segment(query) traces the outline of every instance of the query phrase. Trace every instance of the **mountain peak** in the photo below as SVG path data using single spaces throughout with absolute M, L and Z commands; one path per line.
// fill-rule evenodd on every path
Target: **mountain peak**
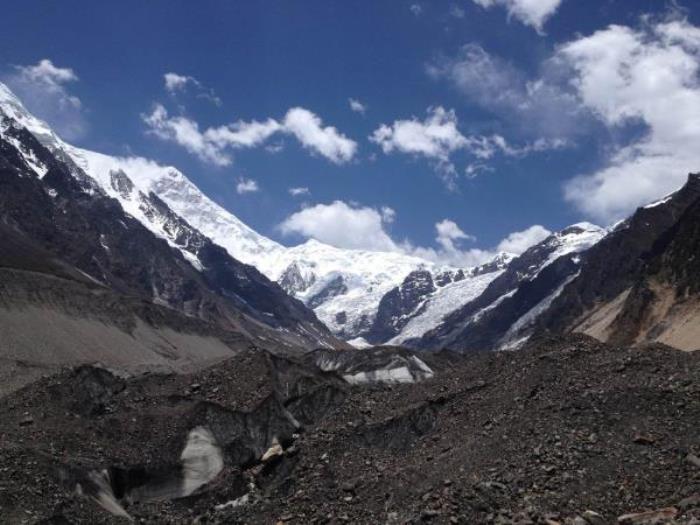
M 44 145 L 49 147 L 62 142 L 47 123 L 32 114 L 6 84 L 0 82 L 0 116 L 3 115 L 13 120 L 20 126 L 25 128 L 30 132 Z

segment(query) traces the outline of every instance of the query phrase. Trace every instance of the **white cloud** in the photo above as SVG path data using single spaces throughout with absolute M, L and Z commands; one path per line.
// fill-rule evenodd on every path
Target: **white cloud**
M 540 225 L 534 225 L 522 231 L 512 233 L 502 240 L 496 247 L 496 252 L 505 252 L 517 254 L 522 253 L 530 247 L 542 241 L 552 234 L 552 232 Z
M 445 218 L 444 220 L 435 224 L 437 234 L 436 241 L 445 251 L 456 251 L 456 242 L 463 240 L 476 240 L 474 236 L 466 234 L 455 222 Z
M 600 170 L 577 177 L 565 185 L 565 197 L 589 216 L 600 221 L 611 222 L 628 214 L 637 206 L 656 199 L 683 185 L 688 172 L 697 171 L 700 166 L 700 80 L 700 30 L 683 19 L 666 20 L 659 23 L 646 18 L 638 29 L 616 25 L 562 45 L 557 54 L 557 59 L 571 67 L 574 86 L 582 102 L 611 130 L 624 131 L 631 127 L 644 130 L 641 136 L 615 149 L 605 165 Z
M 253 120 L 249 122 L 238 121 L 228 125 L 215 128 L 206 129 L 205 136 L 208 141 L 220 148 L 230 147 L 235 149 L 240 148 L 249 148 L 258 146 L 265 142 L 274 134 L 282 129 L 281 125 L 273 119 L 269 119 L 263 122 Z
M 308 187 L 293 187 L 288 190 L 290 195 L 295 197 L 299 196 L 303 196 L 310 195 L 310 191 Z
M 197 81 L 193 77 L 180 75 L 176 73 L 169 72 L 169 73 L 164 74 L 165 87 L 167 91 L 172 92 L 183 90 L 190 81 L 197 83 Z
M 522 146 L 512 146 L 502 135 L 494 134 L 489 136 L 479 135 L 464 136 L 458 129 L 458 121 L 454 110 L 447 110 L 442 107 L 428 108 L 426 119 L 422 121 L 416 118 L 395 121 L 390 125 L 383 124 L 373 132 L 369 139 L 380 146 L 385 154 L 399 152 L 424 157 L 435 162 L 438 171 L 449 188 L 454 189 L 457 172 L 451 160 L 451 155 L 456 152 L 462 150 L 480 161 L 491 159 L 498 154 L 520 157 L 536 152 L 564 147 L 567 142 L 563 139 L 540 139 Z M 471 177 L 488 168 L 484 167 L 477 170 L 475 163 L 470 163 L 464 172 Z
M 363 115 L 366 113 L 367 109 L 367 105 L 354 98 L 349 98 L 348 100 L 350 107 L 353 112 L 359 113 Z
M 396 220 L 396 211 L 386 206 L 376 209 L 338 200 L 328 204 L 318 204 L 304 208 L 290 216 L 278 226 L 284 235 L 296 234 L 342 248 L 394 252 L 415 256 L 441 264 L 448 264 L 460 267 L 468 267 L 485 263 L 504 251 L 518 255 L 551 234 L 548 230 L 539 225 L 533 226 L 523 231 L 510 234 L 494 247 L 489 249 L 462 249 L 462 242 L 475 241 L 475 237 L 466 233 L 452 220 L 445 219 L 435 224 L 437 248 L 416 246 L 408 241 L 395 242 L 385 228 Z
M 37 82 L 54 85 L 59 85 L 78 80 L 77 76 L 71 68 L 61 68 L 57 67 L 48 59 L 41 59 L 37 65 L 31 66 L 17 66 L 17 69 L 30 80 Z
M 336 127 L 328 126 L 324 127 L 321 119 L 309 110 L 298 107 L 288 110 L 284 120 L 284 131 L 295 136 L 304 147 L 323 156 L 334 163 L 341 164 L 352 160 L 357 150 L 357 144 L 337 131 Z
M 396 217 L 396 211 L 392 208 L 388 206 L 383 206 L 380 210 L 382 219 L 386 224 L 390 224 L 394 222 Z
M 150 114 L 141 115 L 148 128 L 149 132 L 160 139 L 173 142 L 183 147 L 189 152 L 198 156 L 201 160 L 220 166 L 226 166 L 232 163 L 231 150 L 257 147 L 262 145 L 275 134 L 282 133 L 294 135 L 304 147 L 325 157 L 332 162 L 339 164 L 352 160 L 357 148 L 356 143 L 342 135 L 333 127 L 322 127 L 322 119 L 304 108 L 293 108 L 287 113 L 283 124 L 271 118 L 264 121 L 238 121 L 227 125 L 200 130 L 198 123 L 184 116 L 171 116 L 163 105 L 157 103 Z M 267 146 L 277 153 L 282 147 L 278 144 Z
M 420 16 L 421 15 L 423 11 L 423 7 L 419 4 L 417 3 L 413 3 L 415 4 L 411 4 L 409 8 L 412 13 L 416 16 Z
M 170 116 L 164 106 L 157 104 L 149 115 L 142 115 L 142 118 L 149 128 L 149 132 L 160 139 L 173 142 L 181 146 L 204 161 L 220 166 L 227 166 L 231 164 L 232 160 L 231 156 L 223 151 L 221 147 L 206 138 L 206 133 L 201 132 L 197 123 L 185 117 L 179 116 Z
M 453 110 L 446 110 L 442 107 L 428 108 L 428 114 L 425 120 L 421 121 L 414 117 L 409 120 L 397 120 L 390 126 L 383 124 L 370 135 L 370 140 L 380 146 L 384 153 L 388 154 L 394 151 L 418 155 L 443 162 L 448 162 L 450 154 L 456 150 L 466 146 L 467 140 L 459 131 L 457 127 L 457 117 Z
M 164 74 L 165 89 L 172 95 L 185 91 L 189 85 L 194 86 L 197 91 L 197 97 L 208 100 L 218 106 L 222 104 L 221 100 L 212 89 L 206 87 L 198 80 L 194 76 L 182 75 L 173 72 L 169 72 Z
M 57 67 L 50 59 L 42 59 L 36 65 L 14 66 L 14 72 L 3 79 L 8 85 L 25 103 L 30 110 L 53 126 L 60 135 L 69 140 L 75 140 L 83 137 L 88 127 L 83 115 L 81 99 L 69 92 L 65 85 L 78 81 L 78 77 L 72 69 Z
M 384 220 L 381 212 L 373 208 L 356 206 L 338 200 L 330 204 L 318 204 L 301 210 L 293 214 L 280 224 L 279 228 L 284 235 L 297 234 L 342 248 L 353 249 L 364 249 L 382 251 L 397 251 L 398 247 L 384 230 Z
M 543 24 L 556 12 L 563 0 L 472 0 L 477 4 L 484 8 L 489 8 L 495 6 L 501 6 L 507 9 L 508 15 L 516 18 L 523 23 L 532 27 L 539 32 L 542 32 Z
M 532 246 L 542 241 L 552 233 L 545 228 L 538 225 L 531 226 L 525 230 L 512 233 L 498 243 L 495 247 L 487 249 L 474 248 L 466 249 L 459 248 L 459 241 L 475 241 L 474 237 L 465 233 L 455 222 L 446 219 L 435 224 L 438 249 L 412 246 L 408 243 L 403 243 L 402 248 L 405 252 L 436 262 L 461 267 L 476 266 L 488 262 L 502 252 L 507 252 L 515 255 L 519 255 Z
M 257 182 L 252 179 L 240 178 L 237 183 L 236 188 L 237 193 L 240 194 L 251 193 L 259 191 L 259 187 Z
M 445 79 L 473 103 L 493 113 L 517 134 L 530 140 L 570 140 L 589 131 L 591 121 L 589 112 L 582 107 L 573 89 L 562 83 L 562 72 L 556 63 L 545 62 L 541 77 L 530 77 L 508 62 L 490 54 L 478 44 L 471 43 L 462 47 L 456 56 L 437 60 L 427 66 L 427 73 L 435 79 Z

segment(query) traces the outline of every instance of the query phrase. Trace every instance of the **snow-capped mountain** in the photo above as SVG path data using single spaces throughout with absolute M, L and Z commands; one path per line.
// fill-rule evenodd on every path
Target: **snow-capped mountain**
M 434 335 L 469 328 L 471 339 L 476 337 L 473 323 L 490 319 L 511 302 L 511 298 L 530 282 L 540 281 L 539 274 L 551 266 L 561 266 L 564 258 L 574 266 L 561 271 L 547 289 L 548 295 L 530 294 L 517 311 L 518 317 L 507 316 L 510 324 L 497 330 L 499 344 L 509 341 L 533 321 L 576 266 L 575 254 L 587 249 L 602 237 L 602 230 L 590 224 L 575 225 L 551 237 L 518 257 L 500 253 L 491 261 L 477 268 L 447 268 L 408 254 L 341 249 L 314 240 L 292 247 L 286 247 L 256 232 L 208 197 L 178 169 L 143 158 L 111 156 L 76 147 L 65 142 L 44 122 L 34 117 L 4 85 L 0 84 L 0 110 L 19 126 L 25 128 L 68 167 L 85 192 L 102 194 L 117 200 L 125 212 L 180 252 L 195 269 L 205 272 L 207 262 L 201 259 L 202 246 L 210 241 L 221 247 L 234 259 L 253 266 L 315 312 L 318 318 L 337 336 L 357 346 L 372 344 L 410 344 L 425 347 L 461 340 L 461 336 L 447 337 Z M 48 169 L 27 150 L 23 158 L 41 179 Z
M 405 341 L 417 338 L 439 325 L 446 316 L 480 295 L 492 281 L 502 274 L 515 256 L 509 254 L 501 254 L 491 262 L 481 266 L 464 271 L 460 270 L 452 279 L 435 279 L 435 288 L 433 292 L 424 297 L 414 310 L 409 314 L 402 316 L 397 332 L 387 343 L 391 345 L 402 345 Z
M 0 166 L 3 170 L 0 221 L 4 255 L 10 268 L 26 272 L 38 266 L 48 276 L 63 275 L 108 290 L 117 296 L 109 300 L 119 308 L 103 315 L 113 324 L 119 319 L 120 327 L 132 325 L 135 319 L 160 326 L 159 317 L 176 318 L 155 308 L 162 307 L 197 320 L 196 331 L 216 337 L 247 339 L 257 345 L 296 348 L 327 346 L 343 346 L 302 302 L 292 298 L 253 267 L 240 262 L 172 210 L 161 198 L 138 185 L 122 170 L 93 170 L 87 160 L 99 156 L 67 145 L 44 123 L 32 116 L 4 86 L 0 86 Z M 82 303 L 56 288 L 55 282 L 46 293 L 58 295 L 60 315 L 75 313 L 73 303 Z M 86 299 L 78 310 L 79 316 L 90 316 L 95 308 L 86 306 L 93 299 L 88 290 L 81 289 L 78 294 Z M 174 326 L 182 328 L 195 322 L 179 320 Z M 134 298 L 144 302 L 134 306 Z M 36 259 L 46 260 L 43 267 Z
M 210 199 L 178 169 L 143 158 L 110 156 L 76 147 L 65 142 L 44 122 L 32 115 L 6 86 L 0 84 L 0 107 L 4 113 L 37 137 L 43 145 L 73 168 L 72 173 L 89 192 L 99 191 L 119 201 L 125 211 L 156 235 L 165 239 L 180 251 L 199 270 L 203 263 L 198 260 L 195 230 L 225 249 L 237 260 L 254 266 L 271 280 L 279 282 L 284 289 L 307 304 L 334 333 L 347 340 L 356 339 L 371 328 L 382 298 L 401 283 L 413 271 L 424 270 L 437 274 L 450 271 L 425 260 L 405 254 L 341 249 L 313 240 L 288 248 L 252 230 L 234 215 Z M 28 155 L 26 159 L 41 178 L 47 169 Z

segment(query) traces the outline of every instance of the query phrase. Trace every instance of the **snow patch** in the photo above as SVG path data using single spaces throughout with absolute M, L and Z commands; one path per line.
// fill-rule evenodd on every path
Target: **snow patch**
M 428 300 L 422 312 L 410 320 L 402 330 L 400 334 L 391 339 L 387 344 L 394 345 L 400 345 L 408 340 L 420 337 L 430 330 L 440 325 L 445 317 L 479 296 L 493 280 L 503 273 L 503 269 L 495 272 L 474 276 L 467 276 L 463 280 L 450 283 L 437 290 Z

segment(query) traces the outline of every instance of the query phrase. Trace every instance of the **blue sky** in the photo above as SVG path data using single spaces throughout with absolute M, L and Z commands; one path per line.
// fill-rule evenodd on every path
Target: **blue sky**
M 690 149 L 700 131 L 673 123 L 691 119 L 700 102 L 697 73 L 700 44 L 698 13 L 686 4 L 653 0 L 571 0 L 333 1 L 187 2 L 183 1 L 57 2 L 25 0 L 4 5 L 0 49 L 0 77 L 17 91 L 27 105 L 77 145 L 116 155 L 139 155 L 177 166 L 207 193 L 259 232 L 291 245 L 311 235 L 338 245 L 467 252 L 495 248 L 509 235 L 538 224 L 552 231 L 583 219 L 607 225 L 644 202 L 660 197 L 683 182 L 687 171 L 700 169 L 700 159 Z M 355 211 L 364 229 L 352 232 Z M 308 194 L 290 195 L 289 188 L 308 188 Z M 177 134 L 196 125 L 199 135 Z M 169 90 L 164 74 L 173 74 Z M 266 122 L 266 131 L 251 125 Z

